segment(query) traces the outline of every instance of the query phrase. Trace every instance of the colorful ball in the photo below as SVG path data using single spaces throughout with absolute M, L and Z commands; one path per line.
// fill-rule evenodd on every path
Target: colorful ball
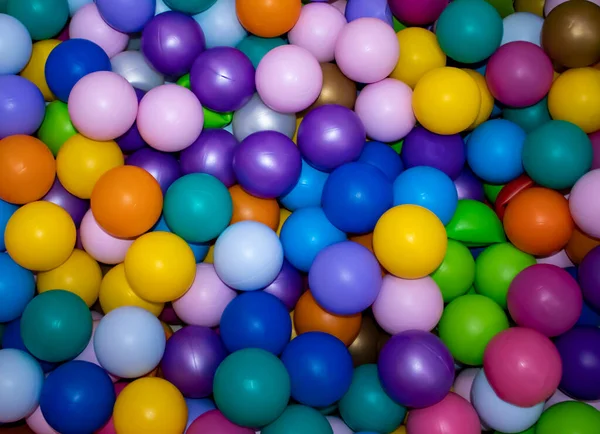
M 200 25 L 205 35 L 206 44 L 207 48 L 211 48 L 223 46 L 230 47 L 235 47 L 243 41 L 249 35 L 239 21 L 236 11 L 236 0 L 217 0 L 211 7 L 204 11 L 193 16 L 194 20 Z
M 0 16 L 1 29 L 0 38 L 3 47 L 1 51 L 2 60 L 0 63 L 0 74 L 17 74 L 25 68 L 32 56 L 32 43 L 30 34 L 24 24 L 16 18 L 3 13 Z
M 0 389 L 0 424 L 16 422 L 26 417 L 34 411 L 37 407 L 44 381 L 44 374 L 38 362 L 30 355 L 23 351 L 5 348 L 0 351 L 0 384 L 2 385 Z
M 20 76 L 12 75 L 2 75 L 0 79 L 0 139 L 13 135 L 33 135 L 42 123 L 44 115 L 44 98 L 41 92 L 37 86 L 28 80 Z
M 419 2 L 415 2 L 410 0 L 389 0 L 390 8 L 393 14 L 400 22 L 416 26 L 420 26 L 432 23 L 437 20 L 440 15 L 449 2 L 449 0 L 428 0 Z
M 277 2 L 273 2 L 266 0 L 249 0 L 245 2 L 236 2 L 236 10 L 238 18 L 243 27 L 250 33 L 262 38 L 271 38 L 283 35 L 291 30 L 300 17 L 302 4 L 300 0 L 285 0 Z
M 6 5 L 6 12 L 17 19 L 26 26 L 32 39 L 37 40 L 49 39 L 57 35 L 64 28 L 69 16 L 69 10 L 67 0 L 7 0 Z
M 600 250 L 594 246 L 585 256 L 578 269 L 578 278 L 585 302 L 595 309 L 600 311 L 600 276 L 598 272 L 598 263 L 600 256 Z
M 74 224 L 79 227 L 85 214 L 90 209 L 89 201 L 78 198 L 67 191 L 57 178 L 56 178 L 52 187 L 42 199 L 42 200 L 54 203 L 60 206 L 67 211 L 73 220 Z
M 288 406 L 280 416 L 272 423 L 262 429 L 260 433 L 269 434 L 299 434 L 307 432 L 315 434 L 331 434 L 332 430 L 326 418 L 317 410 L 307 406 L 293 404 Z M 247 434 L 252 434 L 255 431 L 251 431 Z M 245 432 L 243 433 L 240 430 L 240 434 L 246 434 Z
M 229 421 L 219 410 L 214 409 L 205 412 L 198 417 L 194 419 L 185 432 L 191 434 L 217 434 L 225 432 L 229 434 L 254 434 L 254 431 L 249 428 L 244 428 Z
M 133 239 L 126 239 L 114 237 L 106 232 L 99 225 L 96 221 L 91 210 L 88 210 L 82 219 L 79 232 L 81 244 L 87 253 L 99 262 L 111 265 L 118 264 L 124 261 L 126 252 L 134 241 Z
M 19 266 L 7 253 L 0 253 L 0 299 L 2 302 L 0 305 L 0 321 L 4 323 L 18 319 L 21 315 L 35 294 L 35 283 L 33 273 Z
M 600 207 L 598 207 L 593 199 L 593 192 L 596 191 L 596 186 L 600 181 L 600 170 L 596 169 L 589 172 L 581 177 L 576 183 L 571 191 L 569 198 L 569 206 L 573 219 L 578 227 L 586 234 L 592 237 L 600 237 L 600 226 L 597 222 L 597 216 L 600 215 Z
M 264 199 L 256 197 L 248 193 L 239 185 L 238 184 L 228 189 L 233 203 L 233 213 L 230 222 L 232 224 L 242 221 L 249 220 L 256 221 L 265 224 L 273 230 L 277 230 L 280 219 L 280 209 L 277 200 L 273 199 Z
M 536 425 L 536 433 L 543 434 L 561 434 L 576 430 L 584 434 L 593 434 L 600 423 L 600 412 L 589 405 L 581 402 L 564 402 L 553 406 L 543 413 Z
M 501 45 L 504 45 L 511 42 L 521 41 L 529 42 L 541 47 L 541 32 L 544 21 L 542 16 L 534 14 L 530 11 L 518 11 L 503 18 L 503 35 Z
M 127 164 L 139 167 L 150 173 L 159 183 L 164 195 L 167 190 L 174 181 L 181 177 L 181 171 L 179 161 L 173 155 L 156 151 L 150 148 L 142 148 L 127 157 Z
M 68 30 L 70 38 L 77 39 L 87 39 L 99 45 L 106 53 L 111 58 L 126 49 L 129 39 L 128 35 L 117 30 L 110 26 L 102 17 L 95 3 L 89 3 L 80 8 L 74 15 L 70 21 Z
M 300 175 L 296 183 L 289 192 L 278 199 L 282 206 L 292 211 L 302 208 L 311 207 L 317 207 L 321 205 L 323 190 L 328 177 L 328 173 L 315 169 L 302 158 L 302 163 Z
M 155 1 L 149 0 L 136 0 L 132 1 L 110 0 L 101 0 L 96 2 L 98 10 L 104 21 L 119 32 L 128 33 L 134 33 L 142 31 L 144 27 L 154 15 L 155 11 Z
M 548 110 L 548 103 L 547 98 L 544 98 L 537 103 L 531 106 L 523 108 L 515 108 L 505 107 L 502 111 L 502 117 L 505 119 L 515 123 L 521 127 L 527 134 L 535 130 L 551 120 L 550 114 Z
M 407 422 L 407 429 L 411 432 L 419 432 L 435 434 L 479 434 L 481 430 L 479 418 L 474 408 L 470 405 L 468 401 L 456 394 L 451 392 L 440 402 L 430 407 L 422 409 L 417 409 L 410 412 Z
M 34 83 L 41 91 L 46 101 L 53 101 L 55 97 L 48 87 L 45 76 L 45 65 L 49 55 L 54 48 L 59 45 L 61 41 L 54 39 L 49 39 L 51 40 L 39 41 L 34 44 L 33 45 L 30 59 L 26 66 L 21 71 L 20 75 Z M 19 48 L 19 43 L 15 45 Z

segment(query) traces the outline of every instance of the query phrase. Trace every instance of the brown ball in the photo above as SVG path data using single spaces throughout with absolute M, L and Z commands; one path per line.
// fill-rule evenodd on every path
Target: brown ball
M 551 59 L 564 66 L 571 68 L 584 67 L 592 65 L 600 61 L 600 7 L 594 3 L 583 0 L 571 0 L 557 6 L 549 13 L 544 22 L 542 30 L 542 46 Z
M 354 340 L 348 348 L 353 360 L 355 368 L 356 367 L 366 364 L 376 363 L 377 359 L 378 351 L 379 331 L 373 319 L 368 316 L 364 316 L 358 336 Z
M 330 63 L 322 63 L 321 67 L 323 75 L 323 83 L 321 93 L 315 102 L 302 113 L 304 114 L 315 108 L 328 104 L 336 104 L 341 105 L 350 109 L 354 109 L 357 96 L 357 90 L 356 83 L 345 76 L 338 67 L 337 65 Z

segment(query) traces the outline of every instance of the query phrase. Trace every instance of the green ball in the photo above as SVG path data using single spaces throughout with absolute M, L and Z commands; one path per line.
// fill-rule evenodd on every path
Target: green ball
M 350 388 L 340 401 L 339 406 L 340 413 L 345 423 L 354 431 L 363 431 L 388 433 L 394 431 L 402 422 L 406 414 L 406 409 L 392 400 L 383 389 L 379 379 L 376 364 L 368 364 L 355 368 Z
M 59 34 L 66 24 L 69 17 L 69 6 L 67 0 L 8 0 L 7 7 L 7 13 L 18 19 L 28 30 L 33 40 L 40 40 L 49 39 Z
M 286 45 L 287 43 L 283 38 L 263 38 L 253 35 L 249 35 L 238 44 L 236 48 L 243 52 L 251 61 L 254 67 L 257 68 L 259 63 L 266 54 L 273 49 L 279 46 Z
M 455 213 L 450 221 L 446 226 L 448 238 L 462 243 L 469 247 L 487 246 L 491 244 L 507 241 L 504 231 L 502 223 L 494 211 L 484 203 L 474 200 L 464 199 L 459 201 Z
M 284 411 L 289 401 L 291 389 L 289 374 L 280 359 L 271 353 L 261 349 L 252 348 L 238 351 L 231 354 L 219 365 L 214 377 L 213 394 L 217 408 L 231 421 L 242 426 L 255 428 L 267 425 L 275 421 Z
M 504 185 L 487 184 L 483 184 L 485 196 L 492 204 L 495 203 L 497 197 L 500 192 L 504 186 Z
M 517 433 L 515 434 L 535 434 L 536 432 L 536 427 L 535 425 L 524 431 Z M 495 431 L 494 434 L 506 434 L 499 431 Z
M 566 121 L 558 120 L 551 120 L 528 134 L 523 147 L 522 158 L 525 171 L 537 184 L 553 189 L 564 189 L 572 187 L 578 179 L 591 169 L 593 154 L 591 141 L 586 133 L 576 125 Z
M 533 256 L 519 250 L 510 243 L 501 243 L 486 248 L 478 257 L 475 262 L 475 288 L 478 293 L 492 299 L 504 309 L 507 309 L 507 295 L 510 284 L 516 275 L 529 266 L 536 264 L 536 260 Z
M 509 120 L 515 123 L 525 130 L 527 134 L 543 125 L 551 120 L 548 108 L 547 98 L 545 98 L 532 106 L 521 108 L 512 108 L 508 107 L 504 108 L 502 115 L 504 119 Z
M 44 119 L 37 133 L 39 139 L 50 149 L 54 156 L 56 156 L 61 147 L 70 137 L 74 136 L 77 132 L 71 121 L 66 103 L 59 101 L 54 101 L 46 106 Z
M 302 405 L 290 405 L 285 410 L 275 421 L 261 430 L 261 434 L 304 434 L 308 433 L 315 434 L 333 434 L 333 431 L 325 416 L 318 411 L 310 407 Z
M 600 431 L 600 412 L 588 404 L 582 402 L 572 401 L 566 401 L 554 405 L 544 411 L 537 423 L 535 433 L 538 434 L 598 434 Z
M 233 112 L 224 112 L 226 113 L 212 111 L 203 106 L 203 110 L 204 120 L 203 127 L 215 129 L 216 128 L 222 128 L 228 125 L 232 122 L 233 116 Z M 177 84 L 191 90 L 190 74 L 186 74 L 179 79 L 176 83 Z
M 179 178 L 170 186 L 165 195 L 163 212 L 168 228 L 189 243 L 203 243 L 215 239 L 229 225 L 233 211 L 233 205 L 231 196 L 227 188 L 222 182 L 212 175 L 200 173 L 192 173 Z
M 447 250 L 443 261 L 436 271 L 431 276 L 441 290 L 445 304 L 448 303 L 467 292 L 473 284 L 475 275 L 475 261 L 472 254 L 466 246 L 454 240 L 448 240 Z
M 509 328 L 509 322 L 507 316 L 501 307 L 488 297 L 476 294 L 460 296 L 446 306 L 438 326 L 439 336 L 446 345 L 455 359 L 461 363 L 474 366 L 479 366 L 483 364 L 484 351 L 490 340 L 500 332 Z
M 92 318 L 90 310 L 84 301 L 74 293 L 62 290 L 52 290 L 38 295 L 27 305 L 21 318 L 21 336 L 25 346 L 32 355 L 41 360 L 49 362 L 62 362 L 74 358 L 86 348 L 92 333 Z
M 205 11 L 215 4 L 217 0 L 164 0 L 164 2 L 170 9 L 191 15 L 194 15 Z

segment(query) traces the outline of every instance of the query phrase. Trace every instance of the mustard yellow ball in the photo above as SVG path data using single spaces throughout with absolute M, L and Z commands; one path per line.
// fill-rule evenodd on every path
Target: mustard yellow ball
M 468 69 L 464 69 L 476 83 L 479 89 L 481 98 L 479 113 L 476 119 L 469 128 L 470 130 L 475 128 L 487 120 L 488 120 L 493 110 L 494 104 L 494 98 L 489 90 L 484 76 L 475 70 Z
M 58 46 L 61 42 L 60 40 L 52 39 L 39 41 L 33 44 L 31 57 L 28 63 L 21 72 L 20 75 L 35 84 L 39 88 L 43 95 L 45 100 L 49 102 L 56 99 L 54 95 L 49 88 L 45 76 L 45 68 L 46 62 L 52 50 Z

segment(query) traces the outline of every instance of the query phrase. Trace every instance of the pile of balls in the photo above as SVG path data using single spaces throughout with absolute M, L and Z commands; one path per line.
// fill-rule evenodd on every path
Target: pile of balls
M 0 0 L 0 429 L 43 434 L 481 434 L 600 434 L 600 0 L 10 0 Z

